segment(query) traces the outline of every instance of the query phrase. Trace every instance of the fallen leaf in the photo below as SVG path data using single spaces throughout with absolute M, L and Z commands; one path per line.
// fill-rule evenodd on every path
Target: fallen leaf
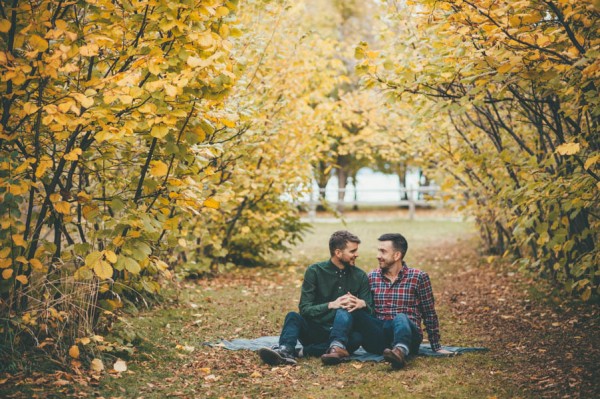
M 72 345 L 69 350 L 69 354 L 71 357 L 75 359 L 79 358 L 80 353 L 77 345 Z
M 125 361 L 120 359 L 119 359 L 114 363 L 113 368 L 115 371 L 122 372 L 127 371 L 127 365 Z
M 99 372 L 104 370 L 104 366 L 102 360 L 97 358 L 93 359 L 90 365 L 90 368 L 91 370 Z

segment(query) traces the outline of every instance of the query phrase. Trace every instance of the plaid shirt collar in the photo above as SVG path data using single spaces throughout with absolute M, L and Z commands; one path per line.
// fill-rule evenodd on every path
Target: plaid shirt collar
M 394 281 L 392 281 L 384 274 L 382 269 L 380 268 L 377 269 L 377 273 L 379 274 L 380 278 L 384 279 L 388 281 L 393 285 L 401 281 L 408 271 L 408 267 L 406 263 L 403 261 L 402 263 L 402 267 L 399 273 Z

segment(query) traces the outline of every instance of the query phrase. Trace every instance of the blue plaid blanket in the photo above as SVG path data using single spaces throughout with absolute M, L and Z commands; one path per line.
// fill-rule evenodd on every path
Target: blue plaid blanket
M 271 347 L 278 344 L 279 336 L 266 336 L 253 339 L 245 339 L 223 340 L 215 344 L 208 344 L 214 347 L 222 347 L 229 350 L 250 350 L 255 351 L 263 347 Z M 469 352 L 486 351 L 489 349 L 482 347 L 466 347 L 444 346 L 442 348 L 454 353 L 451 354 L 441 354 L 433 351 L 428 344 L 421 344 L 419 351 L 419 356 L 440 357 L 450 357 Z M 374 354 L 367 352 L 361 347 L 352 354 L 351 359 L 364 362 L 370 361 L 378 362 L 383 361 L 383 356 Z M 296 348 L 301 348 L 300 343 Z

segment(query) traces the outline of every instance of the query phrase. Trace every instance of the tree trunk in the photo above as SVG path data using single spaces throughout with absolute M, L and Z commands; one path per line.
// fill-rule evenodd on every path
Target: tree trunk
M 347 185 L 347 181 L 348 177 L 347 173 L 343 167 L 337 167 L 338 187 L 338 196 L 337 211 L 342 213 L 344 209 L 345 191 Z

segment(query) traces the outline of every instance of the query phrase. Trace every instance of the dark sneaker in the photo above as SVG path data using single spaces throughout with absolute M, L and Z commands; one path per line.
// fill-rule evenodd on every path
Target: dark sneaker
M 396 347 L 392 349 L 385 349 L 383 352 L 383 356 L 386 361 L 390 362 L 394 369 L 398 369 L 403 368 L 406 364 L 406 356 L 401 349 Z
M 276 346 L 272 348 L 261 348 L 258 350 L 258 354 L 262 361 L 267 364 L 274 366 L 279 365 L 296 365 L 297 363 L 293 355 L 287 351 L 285 347 L 280 347 Z
M 349 352 L 345 349 L 337 346 L 333 346 L 328 349 L 327 353 L 321 356 L 321 359 L 324 365 L 336 365 L 350 360 L 350 356 Z

